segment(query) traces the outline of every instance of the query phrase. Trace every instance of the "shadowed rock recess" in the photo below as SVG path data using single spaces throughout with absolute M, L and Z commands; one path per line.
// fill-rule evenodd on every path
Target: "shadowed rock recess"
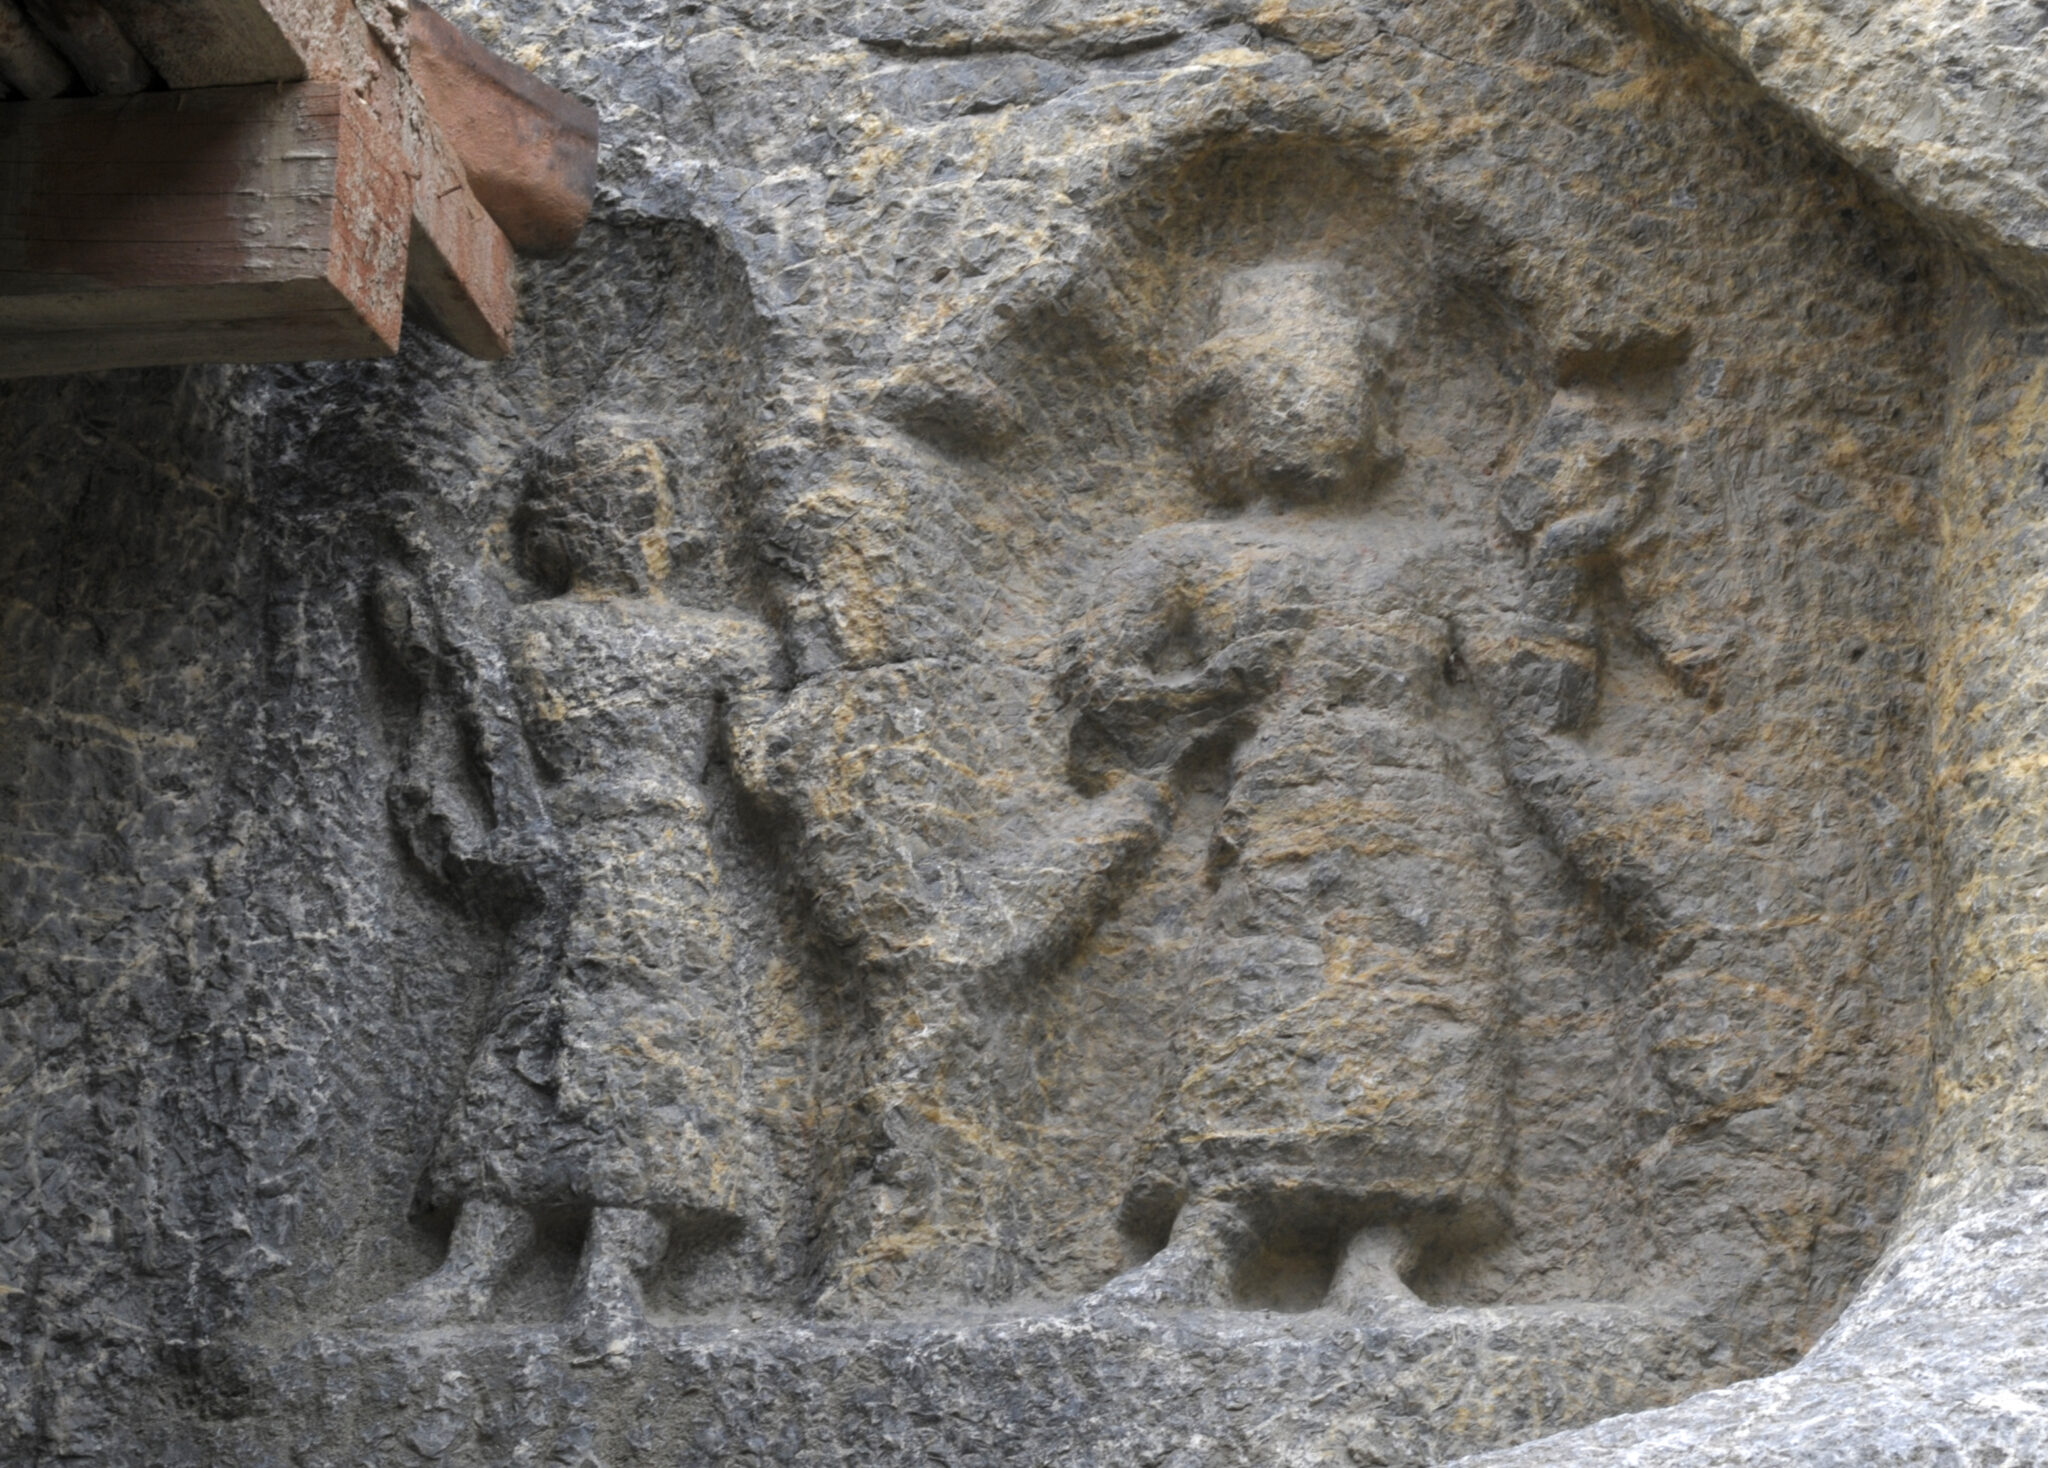
M 2048 1452 L 2048 378 L 2039 171 L 2048 10 L 2016 4 L 1283 0 L 1111 7 L 1070 0 L 508 4 L 450 13 L 605 117 L 598 210 L 573 254 L 524 267 L 520 352 L 488 366 L 421 338 L 379 365 L 153 370 L 0 386 L 0 1460 L 20 1464 L 1137 1465 L 2041 1464 Z

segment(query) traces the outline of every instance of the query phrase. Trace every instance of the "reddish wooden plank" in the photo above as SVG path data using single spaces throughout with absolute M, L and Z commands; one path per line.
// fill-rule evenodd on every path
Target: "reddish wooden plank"
M 426 156 L 428 171 L 414 190 L 411 249 L 407 280 L 408 298 L 437 333 L 470 356 L 493 361 L 508 355 L 516 304 L 512 245 L 457 174 L 454 159 L 430 136 Z
M 225 281 L 283 281 L 324 274 L 330 250 L 325 240 L 313 245 L 249 248 L 232 241 L 170 243 L 122 241 L 93 242 L 32 240 L 28 260 L 61 258 L 61 268 L 13 263 L 0 252 L 0 300 L 18 294 L 40 294 L 59 289 L 116 294 L 139 285 L 207 285 Z
M 62 118 L 64 131 L 60 139 L 38 140 L 33 133 L 8 141 L 9 156 L 45 157 L 49 145 L 63 146 L 67 157 L 83 162 L 174 161 L 189 151 L 192 143 L 216 136 L 222 128 L 251 122 L 265 131 L 294 124 L 309 145 L 332 138 L 335 112 L 311 109 L 287 119 L 269 117 L 249 106 L 232 109 L 194 107 L 184 114 L 176 110 L 177 102 L 207 94 L 180 92 L 164 96 L 156 94 L 133 99 L 131 106 L 145 109 L 152 122 L 146 134 L 127 128 L 110 100 L 106 118 Z
M 253 363 L 317 359 L 342 360 L 389 355 L 391 348 L 375 335 L 364 332 L 361 317 L 344 307 L 326 311 L 238 320 L 202 321 L 171 326 L 134 326 L 84 331 L 12 332 L 0 339 L 0 379 L 121 368 L 221 362 Z
M 411 215 L 417 189 L 396 146 L 365 109 L 349 98 L 340 120 L 341 155 L 337 162 L 333 247 L 327 276 L 395 352 L 402 328 L 407 286 Z
M 60 176 L 47 167 L 27 162 L 0 161 L 0 190 L 19 195 L 33 186 L 38 200 L 65 201 L 134 194 L 137 169 L 156 170 L 175 178 L 178 195 L 198 197 L 272 192 L 296 193 L 326 187 L 335 165 L 335 153 L 320 155 L 305 153 L 269 162 L 262 177 L 252 179 L 246 158 L 216 156 L 210 152 L 190 152 L 172 159 L 69 161 Z
M 0 109 L 0 158 L 15 186 L 0 190 L 0 324 L 7 374 L 144 363 L 375 355 L 396 349 L 403 308 L 412 191 L 396 146 L 349 93 L 335 84 L 311 83 L 97 101 L 18 103 Z M 168 138 L 175 156 L 129 165 L 126 190 L 117 188 L 124 139 L 139 153 L 160 154 Z M 103 357 L 90 354 L 95 337 L 106 344 Z
M 167 195 L 36 195 L 17 205 L 13 212 L 17 238 L 26 241 L 43 239 L 81 243 L 200 244 L 221 238 L 225 219 L 234 236 L 250 249 L 304 246 L 325 247 L 332 202 L 331 186 L 320 190 L 297 189 L 275 193 L 253 191 Z
M 12 109 L 0 122 L 0 170 L 35 169 L 41 190 L 76 192 L 93 176 L 131 188 L 142 168 L 229 169 L 229 178 L 239 178 L 254 149 L 282 163 L 335 157 L 342 91 L 322 83 L 282 114 L 259 90 L 240 88 L 147 95 L 81 110 L 77 102 L 58 109 Z
M 233 113 L 213 112 L 187 119 L 163 114 L 179 98 L 198 94 L 157 94 L 100 105 L 113 114 L 141 108 L 134 123 L 120 115 L 84 117 L 70 114 L 76 103 L 11 108 L 0 119 L 0 177 L 18 191 L 32 186 L 38 195 L 54 197 L 144 191 L 162 193 L 224 193 L 246 188 L 289 187 L 331 175 L 338 149 L 338 115 L 296 116 L 282 122 L 257 109 Z
M 34 131 L 23 131 L 0 142 L 7 150 L 0 158 L 44 159 L 50 146 L 62 146 L 67 157 L 79 163 L 130 163 L 146 161 L 175 161 L 189 152 L 195 141 L 202 142 L 250 115 L 250 108 L 231 111 L 194 109 L 188 116 L 174 112 L 176 101 L 202 95 L 198 93 L 171 93 L 167 97 L 157 94 L 132 99 L 131 105 L 147 109 L 152 121 L 149 133 L 139 135 L 124 126 L 108 98 L 110 116 L 100 119 L 55 118 L 65 129 L 59 138 L 39 138 Z M 308 146 L 333 139 L 333 115 L 307 114 L 301 132 Z M 259 126 L 266 131 L 283 123 L 259 115 Z
M 556 255 L 568 249 L 588 216 L 594 194 L 599 120 L 593 108 L 539 81 L 487 50 L 421 3 L 413 3 L 407 23 L 412 78 L 477 197 L 517 250 L 525 254 Z
M 62 185 L 49 183 L 37 191 L 37 207 L 67 208 L 74 204 L 87 209 L 96 207 L 92 201 L 113 196 L 132 195 L 133 172 L 124 175 L 114 170 L 112 165 L 95 165 L 93 170 L 80 170 Z M 188 169 L 184 177 L 189 184 L 180 197 L 229 199 L 240 196 L 264 197 L 266 190 L 248 185 L 241 169 L 224 165 L 215 178 L 196 167 Z M 35 170 L 0 167 L 0 191 L 21 192 L 33 182 Z M 320 192 L 319 180 L 332 168 L 331 159 L 325 167 L 313 167 L 306 170 L 307 185 L 288 179 L 284 194 Z M 79 187 L 90 172 L 90 187 Z
M 155 229 L 180 227 L 184 221 L 209 218 L 223 211 L 236 218 L 266 219 L 273 209 L 283 209 L 295 215 L 314 209 L 332 197 L 329 188 L 303 187 L 269 193 L 252 188 L 186 193 L 173 196 L 125 196 L 111 192 L 86 195 L 42 192 L 16 210 L 16 216 L 29 230 L 39 226 L 72 227 L 116 217 Z
M 326 280 L 303 277 L 293 280 L 222 285 L 137 288 L 127 293 L 120 305 L 137 328 L 174 330 L 188 324 L 287 318 L 322 314 L 334 308 L 334 290 Z M 54 291 L 8 300 L 6 307 L 11 332 L 84 334 L 104 329 L 110 336 L 120 334 L 121 327 L 107 328 L 107 301 L 96 291 Z
M 325 253 L 334 205 L 334 174 L 341 133 L 337 98 L 316 93 L 302 106 L 257 89 L 229 97 L 205 93 L 190 103 L 159 95 L 124 104 L 49 104 L 0 117 L 8 153 L 33 155 L 29 181 L 0 200 L 0 294 L 51 289 L 53 281 L 72 276 L 82 288 L 110 289 L 248 279 L 291 279 L 308 271 L 305 246 Z M 78 159 L 119 154 L 124 138 L 153 156 L 168 138 L 171 157 L 146 156 L 129 167 L 125 189 L 79 197 L 67 192 L 86 171 Z M 266 217 L 251 222 L 244 205 L 213 189 L 224 174 L 267 207 Z M 184 225 L 171 235 L 152 226 L 165 214 L 182 214 Z M 325 176 L 320 198 L 307 199 L 305 183 Z M 271 191 L 282 174 L 296 186 L 282 196 Z

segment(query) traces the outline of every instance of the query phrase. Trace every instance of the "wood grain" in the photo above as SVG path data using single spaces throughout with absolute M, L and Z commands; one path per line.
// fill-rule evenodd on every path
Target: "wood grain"
M 457 157 L 471 190 L 521 254 L 556 255 L 569 249 L 590 211 L 595 183 L 599 127 L 596 110 L 501 59 L 424 5 L 415 3 L 407 22 L 411 74 L 433 119 Z
M 209 360 L 249 361 L 385 355 L 396 349 L 403 311 L 411 190 L 396 148 L 346 91 L 333 83 L 154 93 L 131 98 L 9 104 L 0 119 L 0 375 Z

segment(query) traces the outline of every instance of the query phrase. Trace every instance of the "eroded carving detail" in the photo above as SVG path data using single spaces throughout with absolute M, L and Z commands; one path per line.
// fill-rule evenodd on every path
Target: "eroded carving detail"
M 793 361 L 736 369 L 762 342 L 655 332 L 642 360 L 484 484 L 467 528 L 421 531 L 371 597 L 381 642 L 405 673 L 392 813 L 412 863 L 505 948 L 480 1045 L 422 1157 L 425 1219 L 398 1237 L 372 1334 L 462 1320 L 463 1350 L 566 1336 L 569 1362 L 647 1366 L 646 1340 L 781 1360 L 801 1334 L 808 1380 L 877 1340 L 926 1341 L 937 1316 L 969 1372 L 1032 1375 L 1039 1331 L 1068 1332 L 1107 1371 L 1276 1372 L 1360 1387 L 1280 1394 L 1260 1434 L 1393 1461 L 1514 1432 L 1503 1415 L 1551 1380 L 1597 1381 L 1603 1411 L 1656 1403 L 1785 1353 L 1878 1225 L 1807 1230 L 1817 1200 L 1879 1196 L 1866 1139 L 1837 1148 L 1846 1102 L 1802 1090 L 1832 1065 L 1869 1090 L 1910 1061 L 1896 1036 L 1853 1060 L 1855 902 L 1903 922 L 1915 869 L 1892 848 L 1835 886 L 1802 886 L 1785 852 L 1839 851 L 1881 804 L 1834 806 L 1795 767 L 1797 686 L 1757 653 L 1807 592 L 1734 577 L 1706 548 L 1728 526 L 1728 441 L 1776 474 L 1812 458 L 1806 430 L 1775 440 L 1775 401 L 1724 402 L 1727 303 L 1563 287 L 1542 230 L 1497 229 L 1401 152 L 1310 127 L 1253 137 L 1231 127 L 1150 145 L 1058 272 L 871 340 L 829 385 Z M 1486 1405 L 1464 1427 L 1405 1412 L 1421 1380 Z M 1833 523 L 1812 542 L 1846 564 L 1862 544 Z M 1818 836 L 1771 836 L 1812 809 Z
M 1317 261 L 1245 266 L 1223 279 L 1215 329 L 1198 350 L 1180 410 L 1192 462 L 1212 497 L 1256 506 L 1239 517 L 1148 534 L 1103 579 L 1108 590 L 1062 647 L 1062 690 L 1076 711 L 1076 760 L 1093 778 L 1101 766 L 1160 777 L 1197 752 L 1227 762 L 1228 792 L 1210 842 L 1208 883 L 1183 1022 L 1182 1075 L 1167 1106 L 1164 1143 L 1188 1196 L 1164 1251 L 1110 1289 L 1114 1296 L 1220 1304 L 1259 1256 L 1344 1246 L 1360 1229 L 1399 1228 L 1412 1238 L 1486 1239 L 1505 1223 L 1505 1021 L 1512 941 L 1501 874 L 1467 769 L 1477 702 L 1462 669 L 1458 625 L 1493 611 L 1487 548 L 1434 521 L 1429 506 L 1374 507 L 1373 483 L 1395 459 L 1394 428 L 1378 395 L 1384 369 L 1338 271 Z
M 547 595 L 501 612 L 505 650 L 481 640 L 479 586 L 427 588 L 400 570 L 386 574 L 373 594 L 381 636 L 419 680 L 429 718 L 453 719 L 464 756 L 433 775 L 410 774 L 392 788 L 393 813 L 416 859 L 462 900 L 511 918 L 510 963 L 491 1018 L 424 1180 L 424 1203 L 457 1211 L 448 1259 L 439 1271 L 381 1308 L 384 1319 L 416 1325 L 479 1316 L 534 1240 L 536 1212 L 561 1209 L 587 1215 L 587 1232 L 570 1308 L 586 1348 L 616 1351 L 641 1319 L 643 1283 L 673 1242 L 719 1242 L 748 1218 L 762 1153 L 750 1107 L 743 995 L 701 777 L 722 734 L 725 705 L 774 682 L 779 653 L 764 626 L 731 610 L 670 598 L 676 569 L 706 557 L 715 521 L 654 424 L 586 418 L 528 465 L 515 528 L 526 569 Z M 483 776 L 485 832 L 465 836 L 463 803 L 448 786 L 467 767 Z
M 2027 1262 L 2039 710 L 2032 643 L 2040 334 L 1795 116 L 1640 7 L 1574 0 L 1165 6 L 1115 18 L 1074 0 L 759 0 L 641 10 L 483 3 L 470 16 L 609 109 L 602 206 L 575 255 L 530 270 L 519 354 L 474 370 L 418 342 L 381 367 L 44 384 L 6 400 L 0 744 L 8 908 L 0 984 L 0 1434 L 23 1455 L 152 1462 L 1041 1462 L 1437 1462 L 1661 1403 L 1798 1360 L 1870 1275 L 1872 1303 L 1796 1381 L 1698 1400 L 1695 1424 L 1798 1410 L 1800 1442 L 1843 1422 L 1842 1371 L 1861 1374 L 1850 1441 L 2008 1414 L 2029 1347 L 2003 1292 Z M 1879 1270 L 1931 1120 L 1940 1143 L 1899 1252 Z M 1764 1428 L 1694 1440 L 1733 1460 Z

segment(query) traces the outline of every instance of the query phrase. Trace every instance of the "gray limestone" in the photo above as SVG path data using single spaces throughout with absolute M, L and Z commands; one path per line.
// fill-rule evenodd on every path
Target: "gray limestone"
M 605 114 L 600 204 L 574 253 L 525 268 L 518 350 L 490 367 L 418 338 L 387 364 L 117 373 L 0 388 L 0 1459 L 28 1464 L 1270 1464 L 2033 1463 L 2048 1455 L 2041 876 L 2048 840 L 2042 545 L 2048 488 L 2048 333 L 2040 324 L 2039 26 L 2012 10 L 1532 1 L 1093 5 L 854 0 L 578 7 L 515 0 L 453 16 Z

